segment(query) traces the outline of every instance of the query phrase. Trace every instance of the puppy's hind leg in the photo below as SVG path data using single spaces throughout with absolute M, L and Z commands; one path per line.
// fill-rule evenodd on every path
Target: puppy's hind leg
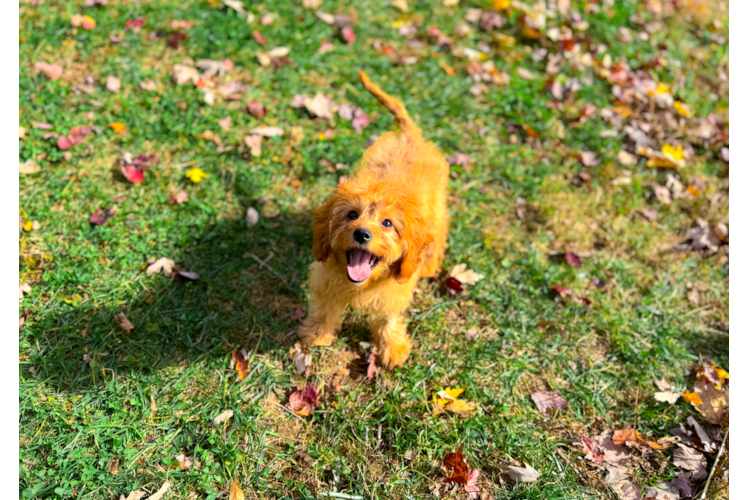
M 394 315 L 373 317 L 369 321 L 369 325 L 372 332 L 372 339 L 376 347 L 378 355 L 382 364 L 388 368 L 392 368 L 396 366 L 402 366 L 409 356 L 411 349 L 411 341 L 407 334 L 407 328 L 404 317 L 399 314 Z

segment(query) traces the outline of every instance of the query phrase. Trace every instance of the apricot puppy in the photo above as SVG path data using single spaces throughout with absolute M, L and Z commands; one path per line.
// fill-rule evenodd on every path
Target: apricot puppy
M 363 71 L 359 76 L 364 87 L 393 115 L 401 131 L 384 133 L 363 155 L 361 167 L 355 175 L 340 185 L 332 197 L 315 210 L 313 254 L 317 262 L 312 264 L 310 280 L 313 293 L 309 312 L 298 334 L 305 345 L 331 345 L 342 322 L 342 316 L 347 305 L 367 315 L 377 353 L 382 364 L 391 367 L 402 365 L 410 354 L 411 344 L 406 328 L 405 315 L 418 279 L 435 275 L 440 269 L 445 250 L 449 221 L 446 201 L 449 165 L 432 142 L 424 142 L 421 131 L 400 102 L 372 83 Z

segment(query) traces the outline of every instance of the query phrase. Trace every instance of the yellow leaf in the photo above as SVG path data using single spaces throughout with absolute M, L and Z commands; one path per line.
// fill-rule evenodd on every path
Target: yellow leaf
M 23 227 L 24 231 L 29 232 L 32 230 L 33 226 L 33 221 L 30 220 L 26 222 Z
M 673 106 L 678 113 L 683 116 L 687 118 L 692 117 L 694 113 L 692 107 L 680 101 L 675 101 Z
M 726 371 L 722 369 L 717 367 L 716 365 L 712 365 L 712 369 L 713 367 L 717 373 L 718 377 L 721 379 L 729 379 L 729 373 Z
M 656 92 L 659 94 L 665 94 L 670 93 L 669 90 L 669 89 L 665 84 L 659 83 L 658 83 Z
M 122 134 L 126 128 L 125 124 L 121 122 L 113 122 L 109 124 L 109 127 L 115 132 L 119 134 Z
M 463 388 L 456 388 L 452 389 L 448 388 L 443 391 L 456 400 L 456 398 L 465 391 Z
M 510 7 L 511 3 L 511 0 L 493 0 L 492 3 L 493 9 L 496 11 L 501 11 L 506 9 Z
M 229 500 L 244 500 L 244 494 L 235 478 L 232 481 Z
M 679 145 L 677 148 L 669 144 L 665 144 L 662 148 L 662 153 L 667 156 L 671 157 L 675 162 L 679 162 L 679 161 L 684 159 L 684 154 L 682 146 Z
M 209 175 L 200 168 L 196 167 L 187 171 L 185 175 L 189 179 L 194 183 L 199 183 Z
M 445 408 L 449 411 L 465 416 L 472 412 L 476 408 L 477 404 L 463 400 L 455 400 L 450 402 L 450 404 Z

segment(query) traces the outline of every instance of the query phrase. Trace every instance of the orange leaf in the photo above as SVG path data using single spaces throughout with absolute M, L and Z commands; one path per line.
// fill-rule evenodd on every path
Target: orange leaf
M 702 403 L 701 399 L 699 395 L 695 393 L 691 393 L 691 392 L 687 390 L 682 395 L 683 399 L 689 402 L 695 406 L 700 406 Z
M 126 128 L 125 124 L 121 122 L 113 122 L 109 124 L 109 127 L 115 132 L 119 134 L 122 134 Z
M 459 448 L 456 452 L 450 453 L 445 456 L 443 460 L 446 472 L 449 477 L 444 480 L 445 483 L 454 482 L 460 485 L 464 485 L 468 479 L 468 470 L 466 461 L 464 455 L 461 453 L 463 448 Z
M 244 494 L 235 478 L 232 481 L 229 500 L 244 500 Z
M 456 69 L 444 63 L 441 66 L 442 68 L 448 76 L 452 76 L 456 74 Z
M 232 352 L 231 365 L 234 366 L 239 375 L 241 381 L 243 382 L 248 374 L 249 373 L 247 360 L 244 355 L 244 350 L 242 349 L 240 350 L 235 350 Z

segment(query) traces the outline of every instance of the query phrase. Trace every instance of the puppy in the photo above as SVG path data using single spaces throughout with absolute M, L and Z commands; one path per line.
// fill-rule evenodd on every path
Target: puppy
M 339 186 L 332 197 L 315 210 L 313 254 L 316 261 L 311 266 L 310 282 L 313 294 L 308 314 L 298 334 L 305 345 L 331 345 L 342 322 L 342 316 L 347 305 L 367 316 L 380 364 L 390 368 L 402 365 L 410 354 L 411 343 L 407 333 L 405 314 L 418 279 L 438 274 L 444 256 L 449 222 L 446 200 L 449 170 L 448 163 L 432 142 L 424 142 L 421 131 L 400 102 L 372 83 L 363 71 L 358 75 L 364 87 L 393 115 L 401 131 L 385 133 L 364 153 L 361 166 L 357 173 Z

